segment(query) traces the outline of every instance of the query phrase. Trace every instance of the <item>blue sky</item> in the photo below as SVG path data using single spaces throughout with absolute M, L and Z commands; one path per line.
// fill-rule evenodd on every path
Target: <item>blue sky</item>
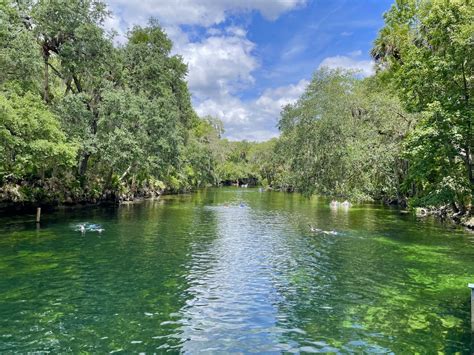
M 107 0 L 113 15 L 105 23 L 106 28 L 117 32 L 116 41 L 124 43 L 126 30 L 136 24 L 144 25 L 150 16 L 157 17 L 174 43 L 173 53 L 181 55 L 189 67 L 188 82 L 196 111 L 202 116 L 209 114 L 220 118 L 224 123 L 226 137 L 233 140 L 245 139 L 262 141 L 278 135 L 277 124 L 281 107 L 296 100 L 303 92 L 313 72 L 321 66 L 338 67 L 360 70 L 362 76 L 371 75 L 373 69 L 369 54 L 372 43 L 383 24 L 383 13 L 388 10 L 392 2 L 387 0 L 143 0 L 139 2 L 131 0 Z

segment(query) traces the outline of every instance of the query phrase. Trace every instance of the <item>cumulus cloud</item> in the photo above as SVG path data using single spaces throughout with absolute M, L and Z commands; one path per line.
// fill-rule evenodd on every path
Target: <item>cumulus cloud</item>
M 194 107 L 199 115 L 212 115 L 224 120 L 227 138 L 235 140 L 245 139 L 261 141 L 279 135 L 276 127 L 281 107 L 296 100 L 303 91 L 307 83 L 305 79 L 295 84 L 277 88 L 264 90 L 257 98 L 244 101 L 237 96 L 239 90 L 252 86 L 255 81 L 253 73 L 261 64 L 254 53 L 256 45 L 247 38 L 247 30 L 243 27 L 234 25 L 225 27 L 223 24 L 228 16 L 256 11 L 269 20 L 274 20 L 282 14 L 305 4 L 307 0 L 143 0 L 139 1 L 123 0 L 106 0 L 114 14 L 103 26 L 108 30 L 117 32 L 116 43 L 126 42 L 126 30 L 134 25 L 145 25 L 150 17 L 156 17 L 160 22 L 173 43 L 173 54 L 180 54 L 188 65 L 188 84 L 192 94 Z M 199 28 L 205 32 L 199 31 L 195 32 Z
M 241 0 L 237 1 L 233 0 L 143 0 L 139 1 L 121 0 L 108 0 L 109 4 L 118 11 L 120 16 L 125 19 L 128 23 L 142 23 L 151 16 L 156 16 L 162 21 L 164 25 L 178 25 L 182 24 L 193 25 L 199 25 L 207 27 L 223 22 L 228 15 L 245 12 L 258 11 L 267 19 L 273 20 L 283 13 L 305 4 L 307 0 Z
M 357 57 L 362 55 L 362 51 L 360 50 L 356 50 L 348 53 L 349 55 L 349 56 L 353 57 Z
M 343 69 L 352 70 L 358 71 L 362 76 L 370 76 L 374 74 L 374 62 L 370 60 L 359 60 L 353 56 L 348 56 L 339 55 L 335 56 L 326 58 L 320 63 L 319 68 L 326 67 L 333 69 L 339 68 Z
M 289 104 L 294 103 L 303 93 L 309 82 L 303 79 L 297 83 L 279 87 L 267 89 L 255 100 L 244 101 L 232 95 L 226 94 L 217 97 L 213 97 L 203 101 L 195 108 L 199 115 L 211 115 L 220 118 L 224 123 L 227 137 L 232 140 L 239 140 L 243 139 L 260 141 L 272 138 L 278 136 L 277 124 L 282 106 Z
M 226 32 L 232 35 L 239 37 L 245 37 L 247 33 L 247 31 L 241 27 L 235 26 L 231 26 L 226 28 Z
M 239 34 L 240 28 L 233 28 L 230 35 L 213 36 L 205 38 L 201 41 L 188 43 L 180 48 L 180 52 L 188 66 L 189 71 L 188 80 L 189 86 L 196 99 L 203 100 L 213 96 L 220 96 L 226 93 L 232 93 L 240 87 L 253 83 L 254 79 L 251 73 L 258 67 L 258 61 L 252 54 L 255 44 Z
M 273 117 L 278 117 L 282 107 L 295 102 L 303 93 L 310 81 L 303 79 L 297 83 L 272 89 L 266 89 L 260 97 L 255 102 L 260 111 L 270 115 Z
M 106 18 L 103 24 L 103 28 L 109 33 L 114 35 L 114 40 L 116 44 L 122 44 L 126 42 L 126 37 L 121 25 L 121 20 L 117 15 L 113 14 L 110 15 L 110 16 Z

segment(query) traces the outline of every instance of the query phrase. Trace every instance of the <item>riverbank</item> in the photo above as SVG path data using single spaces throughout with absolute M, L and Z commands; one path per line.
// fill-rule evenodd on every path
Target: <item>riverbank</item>
M 451 208 L 447 206 L 438 208 L 430 207 L 418 207 L 413 209 L 413 211 L 418 218 L 424 218 L 429 216 L 433 216 L 437 219 L 441 221 L 448 221 L 455 224 L 460 225 L 470 230 L 474 230 L 474 218 L 468 211 L 463 214 L 455 211 Z
M 474 217 L 467 217 L 469 218 L 465 218 L 461 223 L 463 226 L 469 229 L 474 231 Z
M 173 191 L 157 188 L 144 187 L 138 188 L 125 188 L 120 191 L 109 189 L 105 189 L 101 193 L 97 190 L 88 187 L 69 189 L 63 187 L 59 184 L 49 183 L 32 185 L 26 184 L 6 184 L 0 188 L 0 212 L 23 213 L 33 211 L 36 207 L 41 207 L 47 210 L 51 210 L 61 207 L 89 207 L 107 205 L 119 205 L 125 203 L 130 203 L 141 200 L 158 198 L 164 194 L 174 193 Z
M 51 211 L 60 208 L 81 208 L 127 204 L 156 199 L 163 195 L 172 195 L 190 191 L 175 191 L 170 189 L 145 187 L 137 188 L 124 188 L 120 191 L 109 189 L 105 189 L 101 194 L 88 187 L 68 190 L 63 187 L 59 189 L 60 184 L 51 183 L 33 186 L 29 185 L 9 184 L 0 187 L 0 213 L 5 215 L 32 213 L 39 207 L 46 211 Z M 442 208 L 426 207 L 419 207 L 408 210 L 404 209 L 399 210 L 404 214 L 413 214 L 420 218 L 432 216 L 443 222 L 453 223 L 474 231 L 474 218 L 468 214 L 462 215 L 455 212 L 447 206 Z M 383 205 L 392 206 L 397 206 L 401 208 L 407 206 L 392 202 L 380 201 Z M 266 188 L 270 191 L 280 191 L 270 187 Z M 295 191 L 285 191 L 285 193 L 292 193 Z

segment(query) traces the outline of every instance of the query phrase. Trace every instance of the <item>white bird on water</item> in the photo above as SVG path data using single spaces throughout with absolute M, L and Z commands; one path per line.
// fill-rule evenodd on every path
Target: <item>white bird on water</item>
M 81 224 L 80 227 L 80 231 L 83 235 L 84 234 L 86 230 L 84 224 Z

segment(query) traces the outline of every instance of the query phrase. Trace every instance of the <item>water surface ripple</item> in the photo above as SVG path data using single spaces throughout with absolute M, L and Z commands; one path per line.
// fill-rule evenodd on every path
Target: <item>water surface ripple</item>
M 203 191 L 191 195 L 167 196 L 158 201 L 112 208 L 67 210 L 45 215 L 41 228 L 36 229 L 30 216 L 0 218 L 0 352 L 157 352 L 210 353 L 235 352 L 280 353 L 284 352 L 385 353 L 469 353 L 471 343 L 468 282 L 474 282 L 474 246 L 472 234 L 431 221 L 417 221 L 414 217 L 401 215 L 396 210 L 374 205 L 355 206 L 349 210 L 331 210 L 327 200 L 319 198 L 305 199 L 301 195 L 228 188 Z M 86 222 L 101 225 L 105 232 L 88 231 L 82 236 L 76 225 Z M 338 234 L 311 233 L 307 224 Z

